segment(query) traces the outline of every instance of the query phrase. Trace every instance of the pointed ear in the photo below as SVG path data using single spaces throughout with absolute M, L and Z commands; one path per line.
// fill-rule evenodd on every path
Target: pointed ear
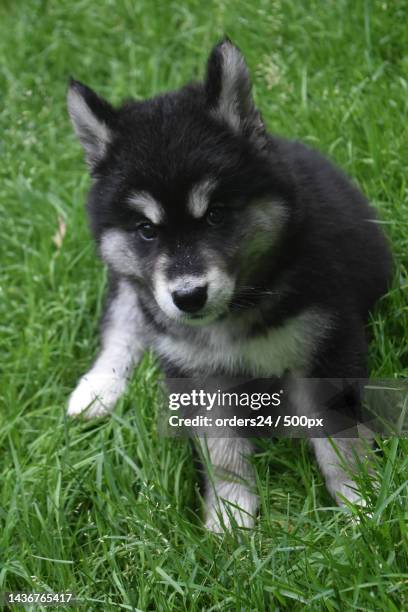
M 205 91 L 207 104 L 214 116 L 225 121 L 236 131 L 249 131 L 253 129 L 258 130 L 263 125 L 259 114 L 254 104 L 251 91 L 251 82 L 248 69 L 243 56 L 240 51 L 227 37 L 215 47 L 209 56 L 205 84 Z
M 109 103 L 100 97 L 88 87 L 77 81 L 71 79 L 69 85 L 67 100 L 68 111 L 75 131 L 84 149 L 86 160 L 91 169 L 96 163 L 102 159 L 106 152 L 107 148 L 113 137 L 116 120 L 116 111 Z

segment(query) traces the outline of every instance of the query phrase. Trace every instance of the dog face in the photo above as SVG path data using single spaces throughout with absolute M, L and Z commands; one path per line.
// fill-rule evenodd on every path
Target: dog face
M 205 82 L 142 102 L 131 101 L 116 109 L 85 86 L 75 81 L 71 82 L 68 94 L 68 109 L 76 132 L 83 146 L 93 180 L 88 202 L 91 225 L 103 259 L 116 275 L 128 277 L 148 290 L 163 313 L 171 319 L 190 324 L 204 324 L 221 316 L 229 309 L 236 296 L 252 288 L 265 259 L 271 256 L 288 221 L 293 197 L 290 171 L 274 150 L 252 99 L 249 75 L 241 53 L 229 40 L 216 46 L 209 57 Z

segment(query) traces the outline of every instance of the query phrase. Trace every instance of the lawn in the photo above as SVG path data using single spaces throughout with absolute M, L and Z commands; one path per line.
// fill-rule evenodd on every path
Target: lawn
M 67 118 L 65 98 L 69 74 L 87 83 L 115 103 L 129 96 L 144 98 L 201 76 L 209 48 L 226 32 L 243 49 L 254 78 L 255 97 L 271 130 L 303 141 L 329 155 L 360 185 L 379 211 L 397 263 L 394 285 L 372 318 L 371 375 L 392 378 L 408 375 L 408 191 L 407 187 L 408 95 L 408 7 L 405 2 L 261 0 L 208 1 L 108 0 L 3 0 L 0 9 L 0 133 L 1 371 L 0 394 L 0 591 L 73 591 L 82 602 L 80 610 L 299 610 L 399 610 L 408 608 L 408 440 L 383 440 L 378 458 L 379 496 L 362 472 L 358 481 L 369 506 L 355 521 L 333 505 L 305 442 L 282 439 L 272 444 L 263 443 L 254 459 L 261 498 L 260 518 L 253 532 L 234 532 L 221 538 L 205 532 L 201 522 L 197 481 L 187 440 L 164 440 L 157 435 L 155 391 L 157 372 L 152 356 L 146 356 L 112 418 L 91 424 L 68 421 L 65 415 L 67 396 L 93 359 L 98 345 L 97 331 L 106 282 L 105 271 L 95 257 L 83 208 L 89 182 L 80 149 Z

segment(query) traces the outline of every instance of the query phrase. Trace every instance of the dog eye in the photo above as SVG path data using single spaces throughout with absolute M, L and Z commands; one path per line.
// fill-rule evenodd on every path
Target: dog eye
M 149 241 L 155 239 L 157 236 L 157 230 L 155 226 L 151 223 L 141 223 L 137 228 L 138 231 L 141 237 L 145 240 Z
M 210 209 L 207 215 L 206 220 L 207 218 L 207 223 L 212 226 L 218 226 L 222 224 L 225 218 L 225 211 L 223 208 L 219 207 L 215 207 L 211 209 Z

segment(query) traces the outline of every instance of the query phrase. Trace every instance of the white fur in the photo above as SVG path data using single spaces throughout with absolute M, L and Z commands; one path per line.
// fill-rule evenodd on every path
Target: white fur
M 177 308 L 173 301 L 168 285 L 168 282 L 165 270 L 169 262 L 167 255 L 162 255 L 157 258 L 153 280 L 153 289 L 155 298 L 162 311 L 168 316 L 174 319 L 179 319 L 182 315 L 181 311 Z
M 126 281 L 121 281 L 117 295 L 110 305 L 107 315 L 108 319 L 102 338 L 103 344 L 101 353 L 89 372 L 82 377 L 70 398 L 68 406 L 68 415 L 73 416 L 82 415 L 87 418 L 105 415 L 112 411 L 116 402 L 125 390 L 127 382 L 136 364 L 142 356 L 143 347 L 138 337 L 138 331 L 140 327 L 140 314 L 136 294 Z
M 174 279 L 170 280 L 167 285 L 170 292 L 178 291 L 183 290 L 191 290 L 199 286 L 203 286 L 206 284 L 206 280 L 205 276 L 186 275 L 182 275 Z
M 248 439 L 233 437 L 227 438 L 220 438 L 200 439 L 199 442 L 203 456 L 208 468 L 204 500 L 205 504 L 205 523 L 207 528 L 212 531 L 218 533 L 230 528 L 235 522 L 238 526 L 248 528 L 253 526 L 255 516 L 258 505 L 258 497 L 255 491 L 255 480 L 253 468 L 248 459 L 253 447 Z
M 94 368 L 88 373 L 81 378 L 76 388 L 70 397 L 68 407 L 68 416 L 74 416 L 81 415 L 89 419 L 106 415 L 112 411 L 117 401 L 124 392 L 126 388 L 126 381 L 123 376 L 118 376 L 109 368 L 104 369 L 95 365 Z
M 357 486 L 353 479 L 352 474 L 355 468 L 356 457 L 362 460 L 367 451 L 363 440 L 354 438 L 334 438 L 332 442 L 329 438 L 312 438 L 311 442 L 313 446 L 318 464 L 325 479 L 327 489 L 340 506 L 344 506 L 343 496 L 349 502 L 362 506 L 366 506 L 366 501 L 362 498 Z M 333 446 L 337 447 L 337 453 Z M 342 465 L 344 461 L 344 468 Z
M 235 284 L 234 279 L 220 268 L 213 266 L 208 268 L 206 272 L 200 276 L 188 275 L 181 275 L 175 279 L 168 281 L 166 273 L 166 267 L 168 264 L 168 260 L 167 256 L 163 255 L 158 258 L 155 269 L 153 285 L 155 298 L 162 311 L 173 320 L 183 322 L 194 324 L 195 320 L 190 317 L 177 308 L 172 298 L 172 292 L 179 290 L 203 286 L 207 285 L 207 301 L 200 314 L 202 316 L 199 320 L 200 325 L 206 324 L 215 318 L 224 310 L 230 299 L 233 293 Z
M 220 50 L 222 56 L 221 79 L 221 90 L 215 115 L 224 120 L 236 131 L 240 129 L 242 118 L 241 113 L 242 107 L 248 107 L 250 103 L 250 91 L 248 70 L 243 57 L 239 50 L 229 42 L 224 42 Z
M 261 230 L 269 236 L 269 243 L 273 242 L 277 239 L 288 216 L 288 212 L 287 208 L 282 200 L 276 198 L 273 199 L 269 198 L 262 198 L 251 201 L 249 209 L 250 218 L 249 225 L 254 230 Z
M 204 179 L 204 180 L 196 184 L 191 191 L 187 204 L 187 208 L 193 217 L 198 219 L 204 216 L 208 208 L 209 202 L 209 198 L 215 186 L 214 180 L 209 179 Z
M 239 482 L 218 479 L 216 483 L 208 483 L 208 491 L 205 497 L 205 524 L 208 529 L 215 533 L 221 533 L 224 529 L 229 530 L 235 522 L 238 527 L 250 528 L 253 527 L 256 513 L 258 506 L 258 496 L 247 486 Z M 219 439 L 220 445 L 225 439 Z M 253 480 L 252 485 L 256 486 Z
M 217 322 L 199 330 L 195 342 L 185 339 L 172 338 L 166 335 L 159 335 L 154 341 L 154 347 L 157 353 L 177 364 L 187 372 L 193 373 L 197 371 L 210 375 L 223 370 L 232 374 L 239 372 L 255 376 L 282 376 L 285 370 L 302 370 L 307 363 L 313 351 L 317 349 L 319 340 L 324 338 L 330 326 L 330 321 L 327 316 L 316 310 L 308 310 L 287 321 L 284 325 L 270 329 L 266 335 L 252 338 L 235 337 L 232 331 L 224 321 Z
M 125 274 L 131 277 L 140 277 L 140 261 L 129 243 L 129 235 L 123 230 L 112 228 L 104 232 L 101 238 L 100 245 L 101 256 L 108 265 L 119 274 Z
M 98 119 L 91 110 L 78 90 L 74 87 L 70 87 L 68 94 L 68 110 L 75 131 L 84 148 L 87 161 L 90 165 L 102 158 L 112 137 L 111 132 L 106 124 Z
M 243 273 L 243 277 L 250 277 L 259 264 L 259 258 L 271 250 L 281 234 L 282 230 L 287 218 L 288 213 L 287 209 L 282 201 L 278 199 L 262 198 L 251 202 L 249 209 L 250 218 L 248 224 L 251 228 L 249 235 L 243 235 L 240 253 L 241 266 Z
M 332 442 L 329 438 L 311 438 L 310 442 L 314 449 L 317 461 L 326 482 L 327 489 L 340 506 L 344 505 L 343 496 L 352 503 L 365 504 L 352 477 L 355 466 L 356 457 L 363 459 L 372 435 L 366 427 L 359 430 L 360 438 L 349 437 L 345 438 L 333 438 Z M 316 384 L 313 379 L 298 378 L 291 374 L 289 382 L 290 398 L 293 406 L 298 414 L 312 416 L 316 411 L 316 405 L 314 401 L 314 391 Z
M 159 224 L 163 222 L 165 217 L 164 208 L 147 192 L 143 191 L 134 193 L 128 198 L 128 202 L 133 209 L 141 213 L 150 221 L 155 224 Z

